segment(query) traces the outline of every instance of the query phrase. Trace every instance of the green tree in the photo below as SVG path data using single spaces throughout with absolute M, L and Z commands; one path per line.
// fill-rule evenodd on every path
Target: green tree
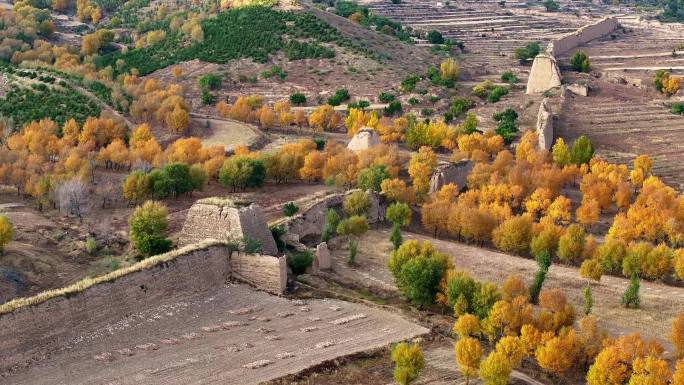
M 231 187 L 233 191 L 242 190 L 249 187 L 262 187 L 266 174 L 266 170 L 263 161 L 242 155 L 236 155 L 226 160 L 219 171 L 219 182 L 226 187 Z
M 148 175 L 149 185 L 150 190 L 153 197 L 159 199 L 163 199 L 169 197 L 173 192 L 173 187 L 171 181 L 166 173 L 163 172 L 163 170 L 156 169 L 151 171 Z
M 586 163 L 590 161 L 594 154 L 594 150 L 593 145 L 588 137 L 583 135 L 576 139 L 573 143 L 570 155 L 570 161 L 576 165 L 580 165 Z
M 552 0 L 545 0 L 543 3 L 543 5 L 546 9 L 547 12 L 553 12 L 559 10 L 560 8 L 559 4 L 556 1 Z
M 190 182 L 192 186 L 192 191 L 203 191 L 203 190 L 208 178 L 207 174 L 203 167 L 199 164 L 193 164 L 189 169 L 189 176 Z
M 0 215 L 0 254 L 2 254 L 7 243 L 11 241 L 13 237 L 13 226 L 10 220 L 4 215 Z
M 393 244 L 394 250 L 397 250 L 401 245 L 403 241 L 403 239 L 401 233 L 401 227 L 397 224 L 393 224 L 392 227 L 390 236 L 390 240 Z
M 193 190 L 194 186 L 190 174 L 190 167 L 184 163 L 174 163 L 164 166 L 163 172 L 168 178 L 171 190 L 174 196 L 177 197 Z
M 429 242 L 419 243 L 415 241 L 407 241 L 396 250 L 391 253 L 388 263 L 388 268 L 393 275 L 398 288 L 411 302 L 420 308 L 433 303 L 439 282 L 445 273 L 448 265 L 448 257 L 443 254 L 436 252 Z
M 389 206 L 386 212 L 386 217 L 392 224 L 392 228 L 390 238 L 395 250 L 398 249 L 402 242 L 401 227 L 407 226 L 411 223 L 412 212 L 408 204 L 400 202 L 395 202 Z
M 325 224 L 321 234 L 321 241 L 326 242 L 330 240 L 336 229 L 338 224 L 340 221 L 340 217 L 338 213 L 333 209 L 331 208 L 327 210 L 325 217 Z
M 534 304 L 538 304 L 539 297 L 546 275 L 551 264 L 551 256 L 547 251 L 543 251 L 535 258 L 537 262 L 538 266 L 533 282 L 530 287 L 529 291 L 530 295 L 530 302 Z
M 368 195 L 365 191 L 355 191 L 350 194 L 346 196 L 343 202 L 343 209 L 348 215 L 353 216 L 358 216 L 366 214 L 370 208 L 371 204 Z
M 386 179 L 390 179 L 391 177 L 385 166 L 381 165 L 372 165 L 359 171 L 357 178 L 357 184 L 359 188 L 366 190 L 372 190 L 380 193 L 381 187 L 381 183 Z
M 589 284 L 582 289 L 582 293 L 584 301 L 584 311 L 585 315 L 589 315 L 591 313 L 593 305 L 593 297 L 591 287 Z
M 358 247 L 358 240 L 355 238 L 368 231 L 368 223 L 366 217 L 357 215 L 355 215 L 339 222 L 337 229 L 337 234 L 344 236 L 349 236 L 348 243 L 348 249 L 349 253 L 348 262 L 349 265 L 354 265 Z
M 391 360 L 395 363 L 394 378 L 397 383 L 401 385 L 408 385 L 415 381 L 418 377 L 425 364 L 423 354 L 418 344 L 414 344 L 400 343 L 393 348 L 391 354 Z
M 557 166 L 562 167 L 570 163 L 570 151 L 563 138 L 558 138 L 552 148 L 552 154 L 554 162 Z
M 640 297 L 639 292 L 640 286 L 638 277 L 636 273 L 633 273 L 630 280 L 630 283 L 623 295 L 621 299 L 622 305 L 628 308 L 632 307 L 635 308 L 640 308 Z
M 129 236 L 135 248 L 141 253 L 148 256 L 154 255 L 168 251 L 172 242 L 165 238 L 164 232 L 166 231 L 168 225 L 167 216 L 168 213 L 166 207 L 161 203 L 153 201 L 147 201 L 141 206 L 137 206 L 129 220 Z
M 561 261 L 570 262 L 575 262 L 580 260 L 584 251 L 585 241 L 585 232 L 583 227 L 577 224 L 573 224 L 568 227 L 563 235 L 559 238 L 557 256 Z
M 480 376 L 485 385 L 507 385 L 509 380 L 510 374 L 512 370 L 510 359 L 502 352 L 494 351 L 481 362 L 480 367 Z
M 576 51 L 570 59 L 570 63 L 573 70 L 579 72 L 588 72 L 590 66 L 589 59 L 586 53 L 582 51 Z

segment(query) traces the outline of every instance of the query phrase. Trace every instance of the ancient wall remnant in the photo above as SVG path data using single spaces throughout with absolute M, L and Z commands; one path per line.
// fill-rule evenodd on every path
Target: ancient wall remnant
M 295 248 L 299 246 L 302 241 L 308 238 L 312 238 L 317 241 L 320 237 L 325 224 L 325 216 L 328 209 L 332 208 L 341 212 L 344 199 L 347 195 L 359 190 L 349 190 L 344 193 L 337 193 L 328 195 L 319 199 L 307 209 L 300 212 L 294 216 L 281 219 L 273 224 L 282 225 L 286 228 L 286 233 L 283 238 L 287 243 Z M 368 191 L 371 206 L 366 215 L 369 223 L 375 223 L 384 219 L 386 206 L 381 196 L 377 193 L 372 191 Z
M 547 54 L 539 54 L 534 59 L 528 80 L 526 93 L 529 94 L 541 93 L 553 88 L 561 85 L 561 74 L 554 56 Z
M 238 241 L 245 237 L 256 239 L 261 242 L 263 253 L 269 255 L 278 255 L 277 247 L 260 207 L 254 204 L 245 204 L 227 199 L 217 198 L 208 198 L 197 201 L 188 211 L 187 217 L 179 237 L 179 245 L 186 245 L 202 241 L 206 239 L 214 239 L 222 241 Z
M 539 148 L 546 150 L 550 150 L 553 144 L 554 133 L 553 128 L 553 114 L 552 114 L 548 104 L 548 98 L 544 98 L 541 103 L 538 113 L 536 127 L 536 131 L 538 138 Z
M 27 362 L 41 359 L 58 350 L 66 349 L 77 343 L 82 336 L 117 322 L 125 321 L 130 315 L 152 309 L 164 304 L 174 303 L 196 295 L 210 293 L 231 278 L 241 279 L 262 289 L 281 294 L 285 289 L 286 277 L 285 258 L 260 255 L 243 255 L 235 252 L 231 254 L 224 242 L 206 241 L 167 253 L 170 258 L 157 258 L 161 262 L 139 269 L 132 269 L 129 273 L 112 280 L 96 284 L 80 291 L 58 296 L 35 304 L 21 307 L 0 316 L 0 374 Z
M 592 40 L 603 37 L 613 32 L 618 26 L 618 22 L 616 18 L 612 17 L 605 17 L 597 22 L 583 26 L 576 31 L 554 40 L 550 42 L 547 51 L 548 54 L 556 56 L 562 55 L 575 48 Z
M 447 162 L 440 162 L 436 168 L 430 179 L 430 185 L 429 192 L 432 193 L 440 190 L 445 184 L 455 184 L 459 190 L 463 190 L 467 185 L 467 178 L 473 167 L 472 160 L 463 160 L 455 163 Z
M 528 79 L 526 94 L 530 94 L 541 93 L 553 88 L 561 85 L 561 75 L 555 57 L 564 54 L 577 47 L 590 41 L 607 35 L 613 32 L 618 26 L 617 18 L 611 17 L 606 17 L 595 23 L 586 25 L 571 33 L 554 40 L 549 43 L 546 52 L 535 57 Z
M 361 127 L 352 138 L 347 147 L 349 149 L 353 151 L 359 151 L 367 149 L 380 144 L 380 140 L 378 134 L 374 129 L 367 127 Z
M 274 293 L 284 293 L 287 283 L 287 266 L 285 257 L 278 258 L 267 255 L 262 255 L 238 253 L 233 253 L 230 259 L 231 276 L 236 279 L 250 284 L 264 290 Z

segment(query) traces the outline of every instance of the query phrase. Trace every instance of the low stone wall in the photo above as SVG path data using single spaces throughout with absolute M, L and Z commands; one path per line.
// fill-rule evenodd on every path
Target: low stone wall
M 285 259 L 261 255 L 241 255 L 233 252 L 232 258 L 224 244 L 217 242 L 199 244 L 197 248 L 189 247 L 183 249 L 184 253 L 171 259 L 122 276 L 110 281 L 97 284 L 77 293 L 53 298 L 41 303 L 25 306 L 0 316 L 0 373 L 8 372 L 27 363 L 43 359 L 52 353 L 72 346 L 90 332 L 124 320 L 133 314 L 157 307 L 166 303 L 173 303 L 197 294 L 210 293 L 231 278 L 239 279 L 271 292 L 280 293 L 284 291 L 287 277 Z
M 548 54 L 556 56 L 562 55 L 575 48 L 592 40 L 603 37 L 613 32 L 618 26 L 618 22 L 616 18 L 612 17 L 606 17 L 595 23 L 583 26 L 576 31 L 550 42 L 547 51 Z

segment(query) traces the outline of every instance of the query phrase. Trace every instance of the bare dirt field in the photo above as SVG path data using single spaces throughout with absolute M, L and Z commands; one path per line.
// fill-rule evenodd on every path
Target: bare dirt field
M 139 314 L 129 315 L 99 330 L 86 331 L 65 350 L 25 372 L 5 379 L 13 384 L 149 384 L 255 384 L 300 371 L 338 357 L 383 347 L 393 342 L 409 339 L 427 333 L 427 329 L 406 320 L 399 315 L 365 305 L 333 300 L 291 300 L 266 294 L 243 285 L 230 284 L 208 297 L 188 298 L 162 305 Z
M 251 148 L 256 145 L 263 139 L 263 135 L 259 129 L 252 125 L 245 123 L 228 119 L 223 119 L 195 114 L 192 114 L 193 131 L 192 134 L 201 138 L 202 145 L 206 147 L 219 145 L 224 147 L 227 152 L 231 152 L 237 147 L 243 146 Z
M 628 279 L 610 276 L 604 276 L 599 283 L 592 283 L 592 288 L 594 300 L 593 313 L 611 334 L 616 335 L 635 332 L 639 332 L 643 335 L 659 339 L 667 349 L 670 345 L 665 339 L 669 333 L 672 320 L 684 307 L 684 288 L 669 286 L 654 282 L 641 281 L 641 301 L 642 305 L 640 309 L 627 309 L 621 306 L 620 299 L 629 282 Z M 439 250 L 452 255 L 455 267 L 468 272 L 476 278 L 501 284 L 509 274 L 517 274 L 529 284 L 537 268 L 535 261 L 463 244 L 444 240 L 440 240 L 414 233 L 403 232 L 404 239 L 428 240 Z M 354 284 L 384 291 L 396 290 L 386 266 L 386 262 L 392 247 L 389 241 L 389 230 L 383 228 L 370 231 L 359 240 L 358 266 L 351 268 L 346 265 L 347 252 L 341 245 L 332 250 L 334 277 L 338 276 L 342 280 L 351 280 Z M 577 269 L 569 266 L 552 264 L 543 287 L 548 288 L 561 288 L 579 311 L 583 303 L 581 289 L 587 285 L 587 280 L 580 277 Z

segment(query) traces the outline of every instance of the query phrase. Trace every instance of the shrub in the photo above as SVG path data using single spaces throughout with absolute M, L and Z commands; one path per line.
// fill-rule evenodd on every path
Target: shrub
M 289 99 L 292 104 L 295 105 L 305 105 L 307 100 L 305 95 L 301 93 L 295 93 L 291 95 L 290 95 Z
M 199 85 L 202 90 L 216 90 L 220 88 L 222 83 L 222 79 L 220 75 L 209 73 L 211 74 L 206 74 L 200 77 L 198 81 Z
M 0 255 L 4 250 L 4 248 L 7 243 L 12 240 L 13 236 L 13 226 L 10 220 L 4 215 L 0 215 Z
M 507 87 L 500 86 L 496 86 L 491 89 L 491 90 L 488 96 L 487 97 L 487 101 L 491 103 L 495 103 L 499 101 L 504 95 L 508 94 L 509 90 Z
M 329 98 L 328 97 L 327 104 L 328 104 L 332 106 L 338 106 L 344 102 L 350 99 L 350 97 L 349 93 L 347 89 L 340 89 L 336 90 L 334 95 Z
M 246 254 L 259 254 L 263 251 L 262 242 L 258 239 L 246 236 L 244 236 L 241 240 L 243 245 L 243 249 Z
M 475 106 L 475 102 L 471 99 L 463 97 L 458 97 L 451 103 L 450 110 L 454 117 L 457 117 L 466 112 Z
M 293 202 L 287 202 L 283 207 L 283 212 L 285 216 L 290 217 L 294 216 L 299 210 L 299 207 Z
M 432 44 L 444 44 L 445 40 L 443 36 L 439 31 L 435 30 L 431 30 L 427 35 L 427 40 Z
M 286 245 L 282 238 L 282 237 L 286 232 L 286 228 L 282 225 L 278 225 L 276 226 L 271 226 L 270 228 L 271 234 L 273 237 L 275 241 L 278 251 L 281 252 L 285 251 Z
M 590 65 L 588 57 L 585 52 L 581 51 L 576 51 L 573 55 L 570 60 L 571 67 L 573 71 L 582 72 L 588 72 Z
M 97 246 L 95 239 L 92 237 L 88 237 L 86 240 L 85 245 L 86 251 L 91 257 L 95 253 Z
M 355 215 L 350 217 L 339 222 L 337 226 L 336 231 L 339 235 L 344 235 L 359 236 L 365 233 L 369 229 L 367 219 L 365 216 Z
M 510 84 L 514 84 L 518 83 L 519 80 L 515 74 L 511 71 L 505 71 L 501 76 L 501 80 L 505 82 Z
M 389 103 L 395 100 L 395 98 L 396 98 L 394 94 L 385 92 L 381 92 L 379 95 L 379 101 L 383 103 Z
M 384 108 L 383 112 L 385 116 L 392 116 L 397 114 L 401 112 L 402 110 L 402 106 L 400 102 L 395 100 L 396 101 L 392 101 Z
M 356 257 L 358 250 L 358 241 L 354 239 L 349 239 L 348 244 L 348 249 L 349 253 L 347 263 L 351 266 L 355 265 Z
M 303 251 L 295 254 L 291 256 L 287 259 L 287 264 L 291 271 L 296 275 L 304 274 L 306 271 L 312 264 L 314 260 L 314 257 L 311 252 L 307 251 Z
M 680 102 L 674 102 L 671 107 L 671 111 L 673 114 L 684 115 L 684 103 Z
M 401 83 L 401 87 L 402 91 L 406 92 L 410 92 L 414 90 L 417 84 L 420 80 L 420 78 L 418 75 L 412 74 L 403 79 Z
M 164 237 L 164 233 L 168 225 L 167 218 L 167 210 L 165 206 L 159 202 L 147 201 L 143 205 L 136 208 L 129 219 L 129 236 L 135 248 L 144 255 L 149 256 L 159 254 L 168 251 L 172 243 Z
M 539 42 L 530 42 L 526 46 L 515 49 L 514 55 L 515 59 L 519 61 L 523 65 L 526 61 L 535 57 L 540 53 L 541 49 Z

